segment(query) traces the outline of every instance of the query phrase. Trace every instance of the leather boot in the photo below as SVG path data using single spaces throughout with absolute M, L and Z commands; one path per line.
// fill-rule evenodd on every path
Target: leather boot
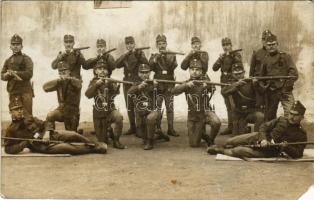
M 178 137 L 179 137 L 179 134 L 177 133 L 176 132 L 174 129 L 168 129 L 167 134 L 171 136 Z
M 125 149 L 125 146 L 121 144 L 118 137 L 115 137 L 113 141 L 113 147 L 119 149 Z
M 148 139 L 146 145 L 144 146 L 144 150 L 152 150 L 153 148 L 153 139 Z
M 155 140 L 161 140 L 162 139 L 168 142 L 169 140 L 170 142 L 170 139 L 168 135 L 164 134 L 161 130 L 157 130 L 155 134 L 156 134 Z
M 202 137 L 202 139 L 206 142 L 208 147 L 212 145 L 213 143 L 213 142 L 209 135 L 205 134 L 203 134 Z

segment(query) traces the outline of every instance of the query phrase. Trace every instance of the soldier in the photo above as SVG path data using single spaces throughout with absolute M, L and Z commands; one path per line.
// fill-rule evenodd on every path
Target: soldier
M 244 80 L 244 76 L 245 72 L 241 63 L 235 63 L 232 67 L 232 77 L 238 81 L 233 83 L 229 86 L 226 86 L 223 88 L 221 93 L 222 93 L 225 99 L 227 96 L 231 95 L 233 100 L 231 104 L 232 108 L 233 122 L 233 128 L 232 133 L 235 135 L 242 134 L 247 132 L 247 123 L 254 123 L 254 131 L 258 131 L 260 126 L 264 120 L 264 116 L 261 110 L 261 105 L 257 104 L 256 97 L 256 84 L 252 82 L 248 82 Z
M 202 64 L 200 60 L 195 59 L 190 62 L 189 70 L 190 76 L 190 80 L 186 83 L 176 86 L 172 90 L 172 94 L 178 95 L 185 92 L 188 105 L 188 119 L 187 124 L 189 140 L 190 147 L 199 147 L 201 139 L 205 140 L 208 146 L 214 144 L 214 140 L 220 129 L 221 123 L 218 117 L 215 113 L 211 111 L 210 106 L 209 100 L 208 93 L 212 92 L 213 86 L 211 85 L 194 83 L 193 80 L 207 80 L 203 74 L 203 69 Z M 206 124 L 208 124 L 211 126 L 211 130 L 210 135 L 206 134 Z
M 192 37 L 191 42 L 191 46 L 192 50 L 191 51 L 185 58 L 182 62 L 181 65 L 181 69 L 186 70 L 187 70 L 190 64 L 190 61 L 194 59 L 197 59 L 201 61 L 203 69 L 203 73 L 206 74 L 208 70 L 208 66 L 209 58 L 208 53 L 205 51 L 201 51 L 202 43 L 201 45 L 201 40 L 197 37 Z
M 266 48 L 266 37 L 270 35 L 272 33 L 268 30 L 264 30 L 262 34 L 262 48 L 256 51 L 253 51 L 253 56 L 252 54 L 250 66 L 249 76 L 253 77 L 256 76 L 260 76 L 263 61 L 267 53 Z M 265 102 L 263 90 L 265 89 L 265 86 L 263 81 L 259 81 L 257 87 L 261 87 L 260 88 L 256 93 L 256 100 L 261 102 L 258 103 L 265 109 Z
M 213 67 L 213 71 L 217 71 L 221 68 L 221 75 L 220 79 L 221 83 L 228 83 L 233 82 L 231 74 L 232 69 L 232 65 L 235 63 L 242 63 L 242 59 L 240 53 L 232 51 L 232 44 L 230 39 L 228 38 L 223 38 L 222 41 L 222 46 L 225 54 L 221 54 L 217 61 L 214 63 Z M 230 98 L 224 98 L 225 103 L 226 105 L 228 117 L 228 128 L 223 131 L 219 134 L 224 135 L 231 134 L 232 132 L 232 114 L 231 107 Z
M 128 35 L 125 39 L 125 44 L 128 51 L 128 52 L 122 55 L 116 60 L 115 64 L 116 68 L 124 68 L 124 76 L 123 80 L 128 81 L 132 81 L 136 82 L 141 80 L 138 76 L 138 66 L 143 63 L 148 63 L 148 61 L 143 51 L 141 50 L 136 50 L 135 47 L 135 42 L 133 37 Z M 135 114 L 135 108 L 133 100 L 130 95 L 127 94 L 127 92 L 130 88 L 130 85 L 123 85 L 124 96 L 128 113 L 128 115 L 130 126 L 129 130 L 124 134 L 129 135 L 134 134 L 136 133 Z
M 102 61 L 106 62 L 109 67 L 111 71 L 113 71 L 115 67 L 115 61 L 113 57 L 110 53 L 106 53 L 107 49 L 106 48 L 106 41 L 103 39 L 98 39 L 96 43 L 97 51 L 97 57 L 88 59 L 83 67 L 85 69 L 93 69 L 99 60 L 104 60 Z
M 36 118 L 31 116 L 25 118 L 21 103 L 10 104 L 10 113 L 12 118 L 12 122 L 6 130 L 5 136 L 11 139 L 4 139 L 4 149 L 6 153 L 11 154 L 16 154 L 23 151 L 24 148 L 29 148 L 33 152 L 52 154 L 74 154 L 72 155 L 91 153 L 99 153 L 104 154 L 107 150 L 106 144 L 102 143 L 93 143 L 87 138 L 76 133 L 72 131 L 54 131 L 50 129 L 47 129 L 45 122 Z M 56 143 L 52 142 L 50 143 L 48 139 L 60 141 L 65 141 L 62 143 Z M 80 142 L 84 144 L 77 145 L 65 142 Z M 43 141 L 32 141 L 32 139 L 39 140 Z
M 284 52 L 278 51 L 278 46 L 277 37 L 272 34 L 266 38 L 266 47 L 267 53 L 265 58 L 263 62 L 263 66 L 261 76 L 294 76 L 296 77 L 285 81 L 280 79 L 272 80 L 267 81 L 266 98 L 266 103 L 265 120 L 269 121 L 276 118 L 279 101 L 282 105 L 284 110 L 284 116 L 288 118 L 290 108 L 293 105 L 294 99 L 292 92 L 294 84 L 298 77 L 298 72 L 296 67 L 292 60 L 291 56 Z
M 78 50 L 74 50 L 74 46 L 75 42 L 74 40 L 74 36 L 70 35 L 64 35 L 64 43 L 65 51 L 63 52 L 60 51 L 57 57 L 52 63 L 52 69 L 56 69 L 58 68 L 58 64 L 61 60 L 67 63 L 69 67 L 70 72 L 70 76 L 74 77 L 78 79 L 81 79 L 81 68 L 85 66 L 86 62 L 84 57 L 82 53 Z M 79 110 L 80 101 L 81 95 L 81 89 L 75 93 L 71 95 L 75 95 L 78 102 L 77 106 L 77 110 Z M 80 113 L 78 111 L 78 123 L 80 118 Z
M 22 103 L 25 115 L 32 115 L 32 103 L 33 93 L 32 86 L 30 80 L 33 75 L 33 63 L 30 57 L 23 53 L 21 51 L 23 47 L 22 43 L 22 39 L 19 35 L 15 34 L 11 39 L 11 44 L 10 48 L 14 54 L 8 58 L 5 62 L 2 69 L 1 74 L 1 80 L 7 81 L 7 90 L 9 94 L 9 108 L 11 103 L 17 99 Z
M 250 133 L 238 136 L 228 139 L 226 145 L 235 147 L 230 149 L 225 149 L 221 147 L 215 146 L 208 148 L 208 153 L 213 154 L 219 153 L 241 158 L 246 157 L 248 158 L 253 157 L 274 157 L 279 156 L 282 152 L 286 154 L 292 158 L 302 158 L 305 144 L 290 145 L 286 143 L 303 142 L 307 142 L 307 134 L 300 124 L 301 121 L 304 117 L 305 107 L 298 101 L 293 104 L 293 106 L 290 111 L 288 118 L 284 117 L 280 117 L 272 120 L 261 125 L 259 132 Z M 259 147 L 253 148 L 249 147 L 239 146 L 240 145 L 245 145 L 247 144 L 259 144 Z M 279 143 L 283 145 L 274 146 L 270 146 Z
M 77 131 L 77 128 L 79 124 L 79 105 L 80 99 L 76 94 L 81 91 L 82 84 L 81 80 L 71 76 L 70 75 L 69 65 L 63 61 L 58 62 L 58 70 L 60 78 L 50 81 L 44 84 L 43 88 L 45 92 L 51 92 L 56 91 L 57 93 L 59 105 L 56 109 L 48 113 L 46 120 L 49 126 L 54 129 L 55 127 L 55 121 L 64 122 L 65 128 L 67 130 Z
M 159 109 L 156 109 L 156 98 L 157 88 L 155 87 L 157 83 L 152 84 L 148 84 L 145 80 L 149 79 L 150 73 L 151 72 L 150 67 L 146 64 L 141 64 L 139 67 L 139 76 L 142 81 L 141 83 L 130 87 L 128 94 L 135 96 L 136 116 L 136 121 L 138 133 L 137 134 L 142 137 L 144 145 L 144 150 L 149 150 L 153 149 L 154 145 L 154 136 L 157 124 L 161 114 Z M 166 140 L 169 140 L 168 136 L 160 132 L 160 137 L 162 137 Z
M 174 75 L 174 71 L 178 65 L 176 60 L 176 56 L 173 54 L 165 54 L 166 49 L 167 45 L 167 40 L 165 35 L 158 35 L 156 38 L 156 46 L 160 53 L 152 54 L 149 60 L 149 64 L 151 68 L 154 73 L 154 79 L 169 80 L 173 80 L 175 79 Z M 157 100 L 157 106 L 161 110 L 163 101 L 165 101 L 168 125 L 168 129 L 167 134 L 173 136 L 177 137 L 179 136 L 174 129 L 173 124 L 174 117 L 173 104 L 173 95 L 171 94 L 171 90 L 175 85 L 171 83 L 159 83 L 157 86 L 160 93 Z M 160 127 L 160 122 L 158 126 Z
M 113 136 L 111 136 L 113 140 L 113 147 L 119 149 L 123 149 L 126 147 L 119 142 L 120 136 L 122 132 L 123 124 L 123 118 L 119 111 L 115 108 L 114 100 L 115 96 L 119 93 L 120 86 L 115 83 L 109 82 L 103 79 L 109 77 L 111 73 L 110 65 L 101 60 L 94 66 L 94 73 L 95 77 L 91 81 L 85 93 L 86 97 L 90 98 L 94 98 L 95 102 L 93 109 L 93 121 L 96 134 L 98 141 L 108 143 L 108 129 L 113 123 Z

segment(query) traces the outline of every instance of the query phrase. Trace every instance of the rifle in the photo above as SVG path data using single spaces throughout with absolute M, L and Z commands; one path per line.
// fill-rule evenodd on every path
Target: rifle
M 244 49 L 235 49 L 237 50 L 233 50 L 227 53 L 224 53 L 224 55 L 230 55 L 243 50 Z
M 198 83 L 205 83 L 210 85 L 225 86 L 230 86 L 230 84 L 224 83 L 210 82 L 212 81 L 206 80 L 192 80 L 193 82 Z
M 59 144 L 67 143 L 73 145 L 82 145 L 93 146 L 94 148 L 95 144 L 94 143 L 90 143 L 76 142 L 67 142 L 55 140 L 49 140 L 45 141 L 40 139 L 33 139 L 21 138 L 5 137 L 1 137 L 1 139 L 14 140 L 21 141 L 38 142 L 44 143 L 48 142 L 50 145 L 50 143 Z
M 19 81 L 22 81 L 23 80 L 16 72 L 12 70 L 8 70 L 9 74 L 13 76 L 14 76 L 15 79 Z
M 271 143 L 266 146 L 265 147 L 274 147 L 286 145 L 300 145 L 304 144 L 305 145 L 310 144 L 314 144 L 314 141 L 310 141 L 306 142 L 300 142 L 284 143 Z M 262 146 L 260 145 L 262 144 L 248 144 L 244 145 L 238 145 L 243 147 L 258 148 L 265 148 Z M 235 146 L 232 145 L 227 145 L 226 148 L 231 148 Z
M 284 79 L 293 79 L 298 77 L 295 76 L 259 76 L 255 77 L 251 77 L 242 79 L 245 81 L 249 81 L 254 79 L 259 80 L 269 80 Z
M 102 78 L 103 80 L 107 80 L 113 82 L 125 84 L 129 85 L 133 85 L 136 83 L 134 82 L 126 81 L 114 79 L 112 78 Z
M 135 51 L 146 50 L 146 49 L 150 49 L 150 47 L 146 46 L 148 47 L 143 47 L 135 48 Z
M 116 48 L 112 48 L 114 49 L 111 49 L 103 53 L 102 56 L 112 52 L 116 50 Z
M 198 53 L 208 53 L 206 51 L 198 50 L 192 50 L 193 54 Z
M 168 51 L 160 51 L 161 54 L 172 54 L 185 55 L 185 54 L 181 52 L 170 51 L 166 50 Z
M 87 46 L 85 47 L 73 48 L 73 51 L 78 51 L 88 49 L 91 47 Z

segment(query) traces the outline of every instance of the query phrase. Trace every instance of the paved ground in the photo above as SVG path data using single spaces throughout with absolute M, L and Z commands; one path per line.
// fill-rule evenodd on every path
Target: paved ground
M 66 157 L 8 157 L 2 158 L 2 171 L 1 190 L 3 195 L 8 198 L 75 198 L 140 199 L 215 199 L 219 200 L 250 199 L 275 199 L 294 200 L 307 190 L 310 185 L 314 183 L 314 163 L 270 163 L 235 161 L 215 161 L 215 156 L 210 156 L 205 153 L 205 145 L 201 148 L 189 148 L 186 133 L 186 123 L 177 123 L 176 126 L 181 134 L 180 138 L 173 138 L 169 143 L 159 143 L 153 151 L 144 151 L 141 147 L 141 141 L 133 136 L 123 136 L 122 141 L 128 146 L 128 150 L 116 150 L 109 146 L 109 152 L 105 155 L 89 155 Z M 91 124 L 83 124 L 82 128 L 89 129 Z M 226 137 L 219 137 L 217 141 L 222 142 Z

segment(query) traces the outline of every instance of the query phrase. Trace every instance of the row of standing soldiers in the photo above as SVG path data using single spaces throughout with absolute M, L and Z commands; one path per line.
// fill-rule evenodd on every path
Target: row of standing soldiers
M 55 130 L 55 121 L 64 122 L 66 130 L 77 131 L 80 117 L 80 103 L 82 83 L 81 74 L 81 69 L 93 69 L 95 77 L 91 81 L 85 94 L 89 98 L 94 98 L 93 119 L 97 139 L 101 142 L 108 143 L 108 137 L 112 138 L 114 147 L 121 149 L 126 148 L 119 141 L 122 132 L 123 118 L 121 114 L 114 105 L 114 98 L 119 92 L 119 85 L 113 81 L 107 80 L 115 69 L 124 68 L 123 91 L 127 108 L 130 128 L 125 134 L 135 134 L 143 139 L 145 145 L 144 149 L 152 149 L 155 138 L 169 139 L 168 135 L 179 136 L 174 127 L 173 95 L 185 93 L 188 105 L 188 123 L 187 123 L 190 146 L 199 146 L 201 139 L 205 140 L 209 146 L 214 144 L 214 140 L 220 129 L 221 122 L 213 110 L 209 102 L 215 90 L 214 84 L 205 83 L 210 80 L 207 74 L 209 57 L 207 52 L 201 50 L 202 44 L 198 36 L 191 39 L 192 50 L 182 62 L 181 67 L 184 71 L 189 69 L 190 79 L 184 83 L 176 86 L 170 81 L 175 81 L 174 71 L 177 67 L 176 52 L 167 51 L 167 39 L 165 35 L 158 35 L 156 39 L 156 45 L 159 52 L 151 55 L 150 59 L 146 58 L 142 48 L 136 48 L 134 39 L 131 35 L 125 38 L 125 44 L 128 51 L 116 60 L 107 52 L 105 39 L 98 39 L 96 43 L 98 55 L 93 58 L 86 60 L 81 52 L 74 48 L 75 41 L 73 35 L 64 35 L 64 41 L 65 51 L 59 53 L 52 63 L 52 69 L 58 69 L 60 78 L 45 83 L 43 89 L 47 92 L 57 91 L 59 105 L 58 108 L 48 113 L 46 120 L 46 126 L 48 130 Z M 222 38 L 222 45 L 224 52 L 213 65 L 213 71 L 221 71 L 222 94 L 224 98 L 228 114 L 228 127 L 220 134 L 242 134 L 247 132 L 247 123 L 255 123 L 256 132 L 263 122 L 275 119 L 279 102 L 283 105 L 285 117 L 294 103 L 292 92 L 294 83 L 298 76 L 297 70 L 289 54 L 279 51 L 277 37 L 267 30 L 262 33 L 263 48 L 253 53 L 249 74 L 253 77 L 268 76 L 292 76 L 287 80 L 279 79 L 260 81 L 253 78 L 248 81 L 244 79 L 244 69 L 240 52 L 232 50 L 232 41 L 228 38 Z M 33 73 L 33 63 L 30 57 L 21 52 L 22 48 L 22 38 L 15 34 L 11 40 L 11 49 L 14 53 L 5 61 L 1 74 L 1 79 L 8 82 L 7 87 L 10 101 L 9 105 L 10 111 L 17 101 L 22 105 L 26 116 L 32 116 L 32 98 L 33 94 L 31 80 Z M 161 131 L 161 108 L 164 100 L 165 103 L 168 126 L 167 135 Z M 154 74 L 154 80 L 169 80 L 168 83 L 152 81 L 153 85 L 147 81 L 152 70 Z M 206 123 L 211 126 L 210 135 L 206 134 Z M 156 93 L 163 98 L 155 99 Z M 203 79 L 204 83 L 194 81 Z M 133 82 L 137 84 L 127 84 Z

